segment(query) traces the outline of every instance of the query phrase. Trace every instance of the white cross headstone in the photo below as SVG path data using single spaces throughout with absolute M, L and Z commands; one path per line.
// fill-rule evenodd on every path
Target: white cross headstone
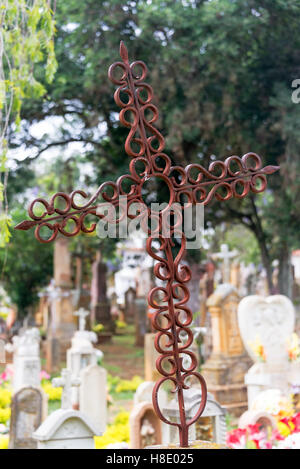
M 222 265 L 223 277 L 223 283 L 230 283 L 230 260 L 238 255 L 238 251 L 234 250 L 233 251 L 229 251 L 228 245 L 222 243 L 220 252 L 213 254 L 212 257 L 214 259 L 219 259 L 223 261 Z
M 79 331 L 84 331 L 86 326 L 86 319 L 88 315 L 89 317 L 90 312 L 84 309 L 85 308 L 80 308 L 79 310 L 74 313 L 74 317 L 75 316 L 79 318 Z
M 72 408 L 72 387 L 75 386 L 80 386 L 81 380 L 78 378 L 74 378 L 71 371 L 67 369 L 63 369 L 60 378 L 54 378 L 52 381 L 52 385 L 55 387 L 61 387 L 63 388 L 61 404 L 61 408 L 66 410 Z

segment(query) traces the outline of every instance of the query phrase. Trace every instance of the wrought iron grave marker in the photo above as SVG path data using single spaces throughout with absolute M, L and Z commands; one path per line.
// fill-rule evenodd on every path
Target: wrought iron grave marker
M 148 71 L 146 65 L 140 61 L 129 63 L 127 49 L 122 41 L 119 49 L 122 61 L 114 63 L 109 69 L 108 76 L 117 87 L 114 96 L 115 102 L 121 109 L 119 116 L 121 123 L 130 129 L 125 142 L 125 151 L 131 159 L 129 166 L 129 174 L 123 175 L 115 182 L 106 182 L 101 185 L 93 196 L 82 206 L 74 201 L 78 195 L 85 199 L 89 198 L 84 191 L 76 190 L 69 194 L 61 192 L 56 193 L 49 202 L 41 198 L 35 199 L 31 204 L 28 211 L 31 220 L 24 221 L 14 228 L 25 231 L 35 226 L 35 236 L 39 242 L 53 242 L 59 233 L 70 238 L 82 232 L 91 233 L 96 230 L 96 223 L 87 226 L 87 215 L 93 215 L 102 220 L 105 216 L 100 210 L 109 204 L 118 210 L 118 218 L 110 222 L 118 224 L 126 217 L 130 219 L 139 218 L 142 229 L 149 235 L 147 241 L 147 252 L 156 262 L 154 269 L 155 276 L 166 283 L 164 287 L 155 287 L 149 292 L 148 299 L 149 305 L 155 311 L 152 317 L 152 325 L 156 332 L 155 346 L 160 355 L 156 363 L 157 369 L 163 377 L 156 383 L 153 392 L 153 406 L 159 418 L 166 423 L 178 427 L 181 447 L 188 447 L 188 428 L 200 418 L 204 410 L 207 396 L 206 384 L 201 374 L 197 372 L 197 359 L 189 349 L 193 341 L 193 334 L 189 327 L 193 319 L 191 310 L 186 305 L 189 298 L 189 290 L 187 285 L 191 277 L 189 266 L 181 264 L 186 248 L 186 238 L 181 229 L 182 214 L 177 211 L 174 223 L 170 223 L 170 236 L 165 238 L 162 225 L 164 215 L 173 204 L 181 205 L 183 195 L 187 200 L 188 206 L 200 203 L 205 206 L 214 198 L 220 201 L 225 201 L 233 197 L 242 199 L 251 191 L 255 193 L 263 192 L 267 185 L 266 175 L 274 173 L 278 166 L 267 166 L 263 168 L 260 157 L 254 153 L 247 153 L 243 157 L 231 156 L 224 161 L 213 161 L 207 169 L 198 164 L 191 164 L 185 167 L 172 166 L 171 159 L 163 152 L 165 144 L 164 138 L 154 125 L 158 118 L 158 108 L 152 103 L 153 91 L 150 85 L 144 82 Z M 154 212 L 143 203 L 143 186 L 151 178 L 164 182 L 169 191 L 169 202 L 163 210 Z M 163 416 L 158 403 L 158 393 L 161 386 L 169 380 L 174 386 L 173 392 L 178 396 L 180 423 L 170 422 Z M 188 420 L 185 412 L 183 390 L 189 388 L 188 378 L 193 376 L 200 381 L 202 398 L 197 413 L 192 419 Z M 175 237 L 181 237 L 181 247 L 176 256 L 172 251 Z M 130 209 L 135 202 L 147 208 L 135 214 Z M 41 229 L 47 227 L 50 231 L 50 238 L 44 239 L 41 235 Z M 40 204 L 45 207 L 44 214 L 35 214 L 35 207 Z M 149 231 L 148 219 L 156 220 L 156 229 Z M 72 231 L 68 231 L 67 226 L 71 220 L 75 226 Z M 57 202 L 62 199 L 65 206 L 58 209 Z M 184 356 L 190 358 L 189 364 L 184 366 Z M 158 240 L 160 245 L 158 250 L 154 245 L 154 240 Z M 129 182 L 129 189 L 124 189 L 125 181 Z M 183 344 L 181 333 L 187 337 Z M 124 205 L 122 197 L 127 201 Z

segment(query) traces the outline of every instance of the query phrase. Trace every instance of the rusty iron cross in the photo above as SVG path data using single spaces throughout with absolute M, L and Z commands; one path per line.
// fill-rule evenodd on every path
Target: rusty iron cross
M 120 47 L 121 60 L 111 65 L 108 74 L 109 78 L 117 87 L 114 96 L 115 102 L 121 109 L 119 116 L 121 123 L 130 130 L 125 142 L 125 150 L 130 159 L 129 174 L 123 175 L 115 182 L 104 182 L 90 199 L 84 191 L 76 190 L 69 194 L 61 192 L 56 193 L 49 202 L 41 198 L 35 199 L 31 204 L 28 211 L 31 220 L 24 221 L 14 228 L 21 230 L 27 230 L 34 226 L 37 240 L 44 243 L 52 242 L 59 234 L 69 237 L 74 236 L 81 232 L 90 234 L 96 230 L 96 223 L 87 224 L 86 216 L 93 215 L 100 219 L 105 217 L 98 209 L 108 204 L 118 210 L 118 219 L 110 222 L 118 224 L 124 217 L 140 219 L 141 226 L 148 235 L 146 247 L 148 253 L 155 260 L 154 273 L 164 286 L 156 286 L 148 294 L 148 304 L 154 311 L 151 319 L 153 328 L 157 331 L 154 345 L 160 356 L 155 364 L 162 377 L 155 385 L 153 391 L 153 403 L 156 413 L 163 422 L 178 427 L 181 447 L 188 447 L 188 429 L 202 414 L 206 405 L 207 393 L 205 380 L 197 370 L 197 358 L 189 349 L 193 341 L 193 335 L 190 326 L 193 319 L 192 312 L 187 306 L 190 294 L 187 285 L 191 277 L 190 268 L 181 262 L 186 250 L 186 237 L 180 230 L 177 215 L 176 222 L 170 224 L 170 237 L 163 236 L 162 219 L 165 210 L 175 203 L 181 205 L 183 196 L 189 205 L 200 203 L 205 206 L 214 198 L 219 201 L 225 201 L 233 197 L 242 199 L 251 191 L 255 193 L 263 192 L 267 185 L 266 175 L 274 173 L 278 168 L 274 166 L 263 167 L 260 157 L 254 153 L 247 153 L 242 157 L 232 156 L 223 161 L 213 161 L 207 169 L 198 164 L 191 164 L 186 167 L 173 166 L 169 157 L 163 152 L 165 144 L 164 138 L 154 125 L 158 118 L 158 109 L 153 103 L 153 91 L 151 86 L 145 82 L 148 67 L 141 61 L 129 63 L 127 49 L 122 41 Z M 169 202 L 167 208 L 153 213 L 149 207 L 133 215 L 130 209 L 133 203 L 144 204 L 143 195 L 143 186 L 151 178 L 164 182 L 169 190 Z M 158 400 L 159 389 L 167 381 L 171 382 L 178 399 L 180 423 L 171 422 L 165 418 L 159 407 Z M 183 390 L 190 387 L 189 377 L 198 378 L 201 388 L 201 402 L 196 415 L 188 421 L 186 416 Z M 151 218 L 156 220 L 156 228 L 150 232 L 148 224 L 145 220 L 145 213 Z M 178 254 L 173 254 L 174 240 L 180 233 L 181 245 Z M 45 240 L 41 235 L 41 228 L 50 229 L 50 236 Z M 76 203 L 76 195 L 88 200 L 84 205 Z M 120 199 L 126 196 L 126 204 L 121 207 Z M 43 206 L 43 213 L 37 213 L 37 206 Z M 188 340 L 182 341 L 181 333 L 186 336 Z M 68 230 L 70 220 L 74 229 Z M 182 359 L 189 356 L 188 364 Z

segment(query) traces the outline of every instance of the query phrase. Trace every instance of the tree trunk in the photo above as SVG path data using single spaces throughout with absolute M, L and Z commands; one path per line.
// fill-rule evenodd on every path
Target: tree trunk
M 253 211 L 254 219 L 252 223 L 252 227 L 251 228 L 255 235 L 257 239 L 260 248 L 262 260 L 263 265 L 266 271 L 267 279 L 269 294 L 274 294 L 275 290 L 272 275 L 272 263 L 266 241 L 266 237 L 262 227 L 261 221 L 256 207 L 254 198 L 250 196 Z
M 278 288 L 279 293 L 287 296 L 292 300 L 292 280 L 291 257 L 290 252 L 287 242 L 282 242 L 279 258 Z

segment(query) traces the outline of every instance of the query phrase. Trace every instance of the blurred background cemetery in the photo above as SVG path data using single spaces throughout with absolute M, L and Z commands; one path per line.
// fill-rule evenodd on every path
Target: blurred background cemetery
M 199 359 L 199 369 L 206 379 L 209 393 L 207 409 L 192 430 L 192 437 L 240 447 L 247 445 L 242 440 L 249 425 L 260 424 L 248 433 L 248 447 L 300 447 L 300 240 L 299 233 L 300 105 L 292 100 L 292 82 L 299 77 L 299 3 L 295 1 L 168 0 L 134 1 L 66 0 L 56 2 L 55 73 L 51 83 L 44 78 L 45 61 L 36 61 L 35 74 L 46 92 L 29 94 L 23 101 L 19 124 L 13 123 L 7 132 L 8 152 L 2 164 L 0 183 L 5 189 L 0 202 L 0 342 L 6 348 L 0 351 L 0 447 L 34 448 L 54 444 L 57 425 L 63 427 L 72 416 L 74 428 L 85 429 L 81 437 L 84 447 L 95 447 L 141 448 L 153 444 L 176 442 L 176 431 L 159 422 L 151 403 L 151 392 L 158 377 L 150 308 L 147 302 L 148 290 L 157 285 L 153 273 L 154 261 L 146 254 L 146 239 L 138 230 L 126 239 L 100 239 L 95 232 L 69 239 L 60 237 L 52 244 L 38 244 L 31 231 L 15 232 L 11 228 L 26 218 L 29 202 L 36 197 L 50 198 L 57 191 L 69 193 L 76 187 L 92 195 L 103 181 L 116 179 L 127 170 L 129 162 L 124 150 L 124 143 L 128 130 L 119 125 L 113 97 L 114 88 L 107 78 L 107 69 L 118 57 L 120 39 L 125 42 L 131 58 L 145 61 L 149 69 L 148 81 L 153 87 L 160 112 L 158 127 L 166 138 L 166 153 L 178 164 L 198 163 L 206 167 L 212 161 L 253 151 L 261 156 L 265 165 L 281 165 L 281 171 L 270 177 L 268 188 L 263 194 L 206 207 L 204 244 L 201 250 L 189 250 L 184 261 L 192 270 L 189 305 L 193 313 L 194 352 Z M 167 417 L 176 420 L 176 402 L 166 389 L 160 398 Z M 199 398 L 199 388 L 186 393 L 186 411 L 192 415 Z M 74 442 L 59 441 L 58 445 L 71 447 Z

